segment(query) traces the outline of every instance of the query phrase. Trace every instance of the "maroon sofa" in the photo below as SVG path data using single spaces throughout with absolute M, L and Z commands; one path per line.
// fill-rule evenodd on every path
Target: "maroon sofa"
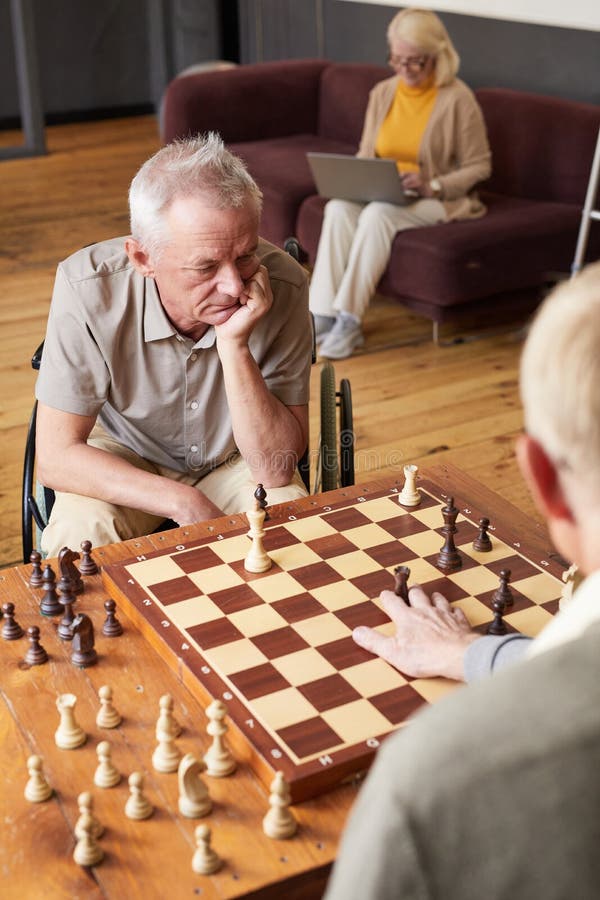
M 479 188 L 488 209 L 485 218 L 402 231 L 395 237 L 390 262 L 378 290 L 437 322 L 482 314 L 491 320 L 536 305 L 556 275 L 570 271 L 600 120 L 600 107 L 506 89 L 488 88 L 475 91 L 486 121 L 492 153 L 493 176 Z M 339 64 L 321 60 L 301 60 L 258 64 L 178 78 L 166 90 L 163 109 L 164 141 L 210 130 L 219 132 L 230 147 L 244 159 L 264 194 L 262 236 L 281 246 L 290 235 L 296 237 L 312 263 L 316 252 L 325 201 L 317 195 L 306 159 L 307 150 L 353 153 L 357 150 L 369 89 L 390 73 L 382 67 L 360 64 Z M 600 256 L 600 229 L 593 227 L 588 248 L 588 259 Z

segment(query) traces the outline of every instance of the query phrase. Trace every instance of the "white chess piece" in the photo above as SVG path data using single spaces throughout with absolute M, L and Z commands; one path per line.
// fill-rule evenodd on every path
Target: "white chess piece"
M 122 722 L 122 717 L 115 708 L 112 702 L 112 690 L 108 685 L 104 685 L 99 689 L 98 693 L 101 705 L 96 718 L 96 723 L 99 728 L 111 729 L 116 727 Z
M 142 774 L 138 772 L 134 772 L 130 776 L 128 780 L 130 791 L 130 795 L 125 806 L 125 813 L 128 818 L 136 820 L 142 820 L 151 816 L 154 812 L 154 808 L 143 792 L 144 779 Z
M 206 815 L 211 811 L 212 805 L 207 788 L 200 775 L 206 768 L 205 763 L 195 757 L 191 752 L 184 756 L 179 765 L 178 772 L 179 799 L 178 804 L 180 813 L 188 818 L 198 818 Z
M 66 693 L 61 695 L 57 699 L 56 704 L 60 714 L 60 723 L 55 735 L 55 743 L 61 749 L 74 749 L 85 743 L 87 736 L 84 730 L 80 727 L 75 718 L 74 710 L 77 699 L 74 694 Z
M 252 544 L 249 552 L 244 562 L 244 568 L 251 573 L 261 573 L 271 569 L 272 561 L 265 550 L 263 542 L 264 534 L 263 525 L 266 513 L 264 509 L 260 509 L 259 501 L 255 499 L 255 508 L 246 513 L 250 525 L 250 529 L 248 535 L 252 540 Z
M 222 860 L 211 847 L 211 830 L 207 825 L 203 824 L 196 827 L 195 832 L 196 850 L 192 859 L 192 869 L 196 874 L 208 875 L 213 873 L 222 867 Z
M 225 742 L 224 737 L 228 729 L 224 721 L 226 714 L 226 707 L 220 700 L 214 700 L 205 711 L 209 721 L 206 732 L 213 737 L 213 742 L 204 756 L 208 775 L 214 777 L 224 777 L 234 772 L 236 768 L 236 763 Z
M 103 741 L 97 746 L 96 750 L 99 762 L 94 775 L 94 784 L 99 787 L 104 788 L 109 788 L 114 786 L 119 783 L 121 779 L 121 775 L 112 762 L 111 755 L 111 748 L 109 742 Z
M 177 770 L 181 757 L 181 753 L 177 747 L 173 736 L 170 732 L 159 731 L 157 735 L 158 743 L 152 756 L 152 764 L 155 770 L 164 773 L 170 773 Z
M 92 817 L 88 812 L 84 812 L 78 823 L 81 836 L 78 840 L 74 850 L 73 857 L 76 863 L 82 866 L 93 866 L 102 861 L 104 854 L 93 833 L 93 821 Z
M 266 835 L 273 839 L 286 839 L 292 837 L 297 831 L 297 822 L 289 808 L 291 798 L 288 786 L 281 771 L 277 771 L 270 787 L 271 791 L 269 802 L 270 808 L 263 820 L 263 829 Z
M 104 832 L 104 827 L 93 814 L 93 797 L 91 792 L 86 791 L 81 793 L 78 797 L 78 805 L 80 816 L 75 826 L 74 831 L 75 837 L 80 840 L 84 837 L 85 831 L 84 825 L 85 823 L 85 816 L 89 815 L 92 821 L 91 833 L 94 838 L 99 838 Z
M 159 704 L 159 715 L 156 726 L 156 738 L 159 739 L 159 733 L 166 733 L 172 735 L 175 739 L 181 734 L 182 728 L 175 718 L 173 713 L 174 703 L 172 696 L 168 693 L 160 697 Z
M 405 478 L 405 482 L 401 492 L 398 496 L 398 501 L 401 506 L 411 507 L 419 505 L 421 501 L 421 495 L 419 491 L 416 487 L 416 480 L 418 469 L 417 465 L 406 465 L 403 470 Z
M 49 799 L 53 795 L 53 790 L 48 783 L 44 775 L 42 767 L 42 758 L 36 755 L 31 755 L 27 761 L 27 767 L 30 776 L 24 790 L 24 796 L 29 802 L 36 803 L 43 802 Z

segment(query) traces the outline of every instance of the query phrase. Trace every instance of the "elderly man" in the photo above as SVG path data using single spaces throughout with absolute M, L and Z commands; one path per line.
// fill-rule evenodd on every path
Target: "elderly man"
M 462 689 L 416 717 L 405 730 L 387 740 L 357 801 L 325 900 L 409 898 L 548 900 L 600 897 L 600 766 L 600 392 L 600 263 L 559 288 L 541 309 L 528 338 L 522 360 L 521 379 L 526 429 L 517 446 L 518 459 L 557 549 L 587 576 L 568 605 L 534 641 L 519 641 L 521 661 Z M 458 679 L 464 676 L 465 657 L 480 641 L 440 594 L 428 599 L 418 587 L 409 592 L 411 607 L 387 606 L 397 625 L 397 636 L 383 644 L 362 628 L 354 637 L 409 674 L 443 672 Z M 485 650 L 490 666 L 505 652 L 498 643 L 498 654 Z
M 268 488 L 271 503 L 306 494 L 295 464 L 307 446 L 307 411 L 311 346 L 306 279 L 300 267 L 281 251 L 258 238 L 262 194 L 239 159 L 227 151 L 217 135 L 167 145 L 141 167 L 130 187 L 131 236 L 95 244 L 69 257 L 58 269 L 38 383 L 37 466 L 39 480 L 57 491 L 55 506 L 42 538 L 42 548 L 49 556 L 88 537 L 96 545 L 150 533 L 167 517 L 183 525 L 247 508 L 258 481 Z

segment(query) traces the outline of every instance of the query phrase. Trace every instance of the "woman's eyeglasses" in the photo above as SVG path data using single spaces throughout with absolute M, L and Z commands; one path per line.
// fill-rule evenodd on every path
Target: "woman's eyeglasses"
M 417 73 L 423 70 L 427 64 L 429 57 L 427 56 L 403 57 L 390 53 L 388 56 L 388 63 L 395 68 L 404 69 L 410 72 Z

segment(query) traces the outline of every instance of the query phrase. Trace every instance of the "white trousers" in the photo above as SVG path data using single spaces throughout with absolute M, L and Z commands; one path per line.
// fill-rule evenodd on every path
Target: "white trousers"
M 361 320 L 388 263 L 395 234 L 399 231 L 446 221 L 445 209 L 438 200 L 425 198 L 405 207 L 383 202 L 373 202 L 366 204 L 334 199 L 326 204 L 317 255 L 310 285 L 310 309 L 316 315 L 334 316 L 341 311 L 350 313 Z
M 164 518 L 139 510 L 119 506 L 97 499 L 69 493 L 58 492 L 47 526 L 42 533 L 41 548 L 45 556 L 55 557 L 64 545 L 78 551 L 82 540 L 89 540 L 96 547 L 148 534 L 158 528 Z M 120 444 L 96 425 L 88 442 L 126 460 L 138 468 L 197 487 L 227 515 L 251 510 L 256 485 L 244 460 L 239 454 L 201 478 L 196 475 L 187 475 L 152 463 Z M 290 484 L 282 487 L 267 489 L 267 503 L 272 505 L 306 496 L 307 492 L 297 469 Z

